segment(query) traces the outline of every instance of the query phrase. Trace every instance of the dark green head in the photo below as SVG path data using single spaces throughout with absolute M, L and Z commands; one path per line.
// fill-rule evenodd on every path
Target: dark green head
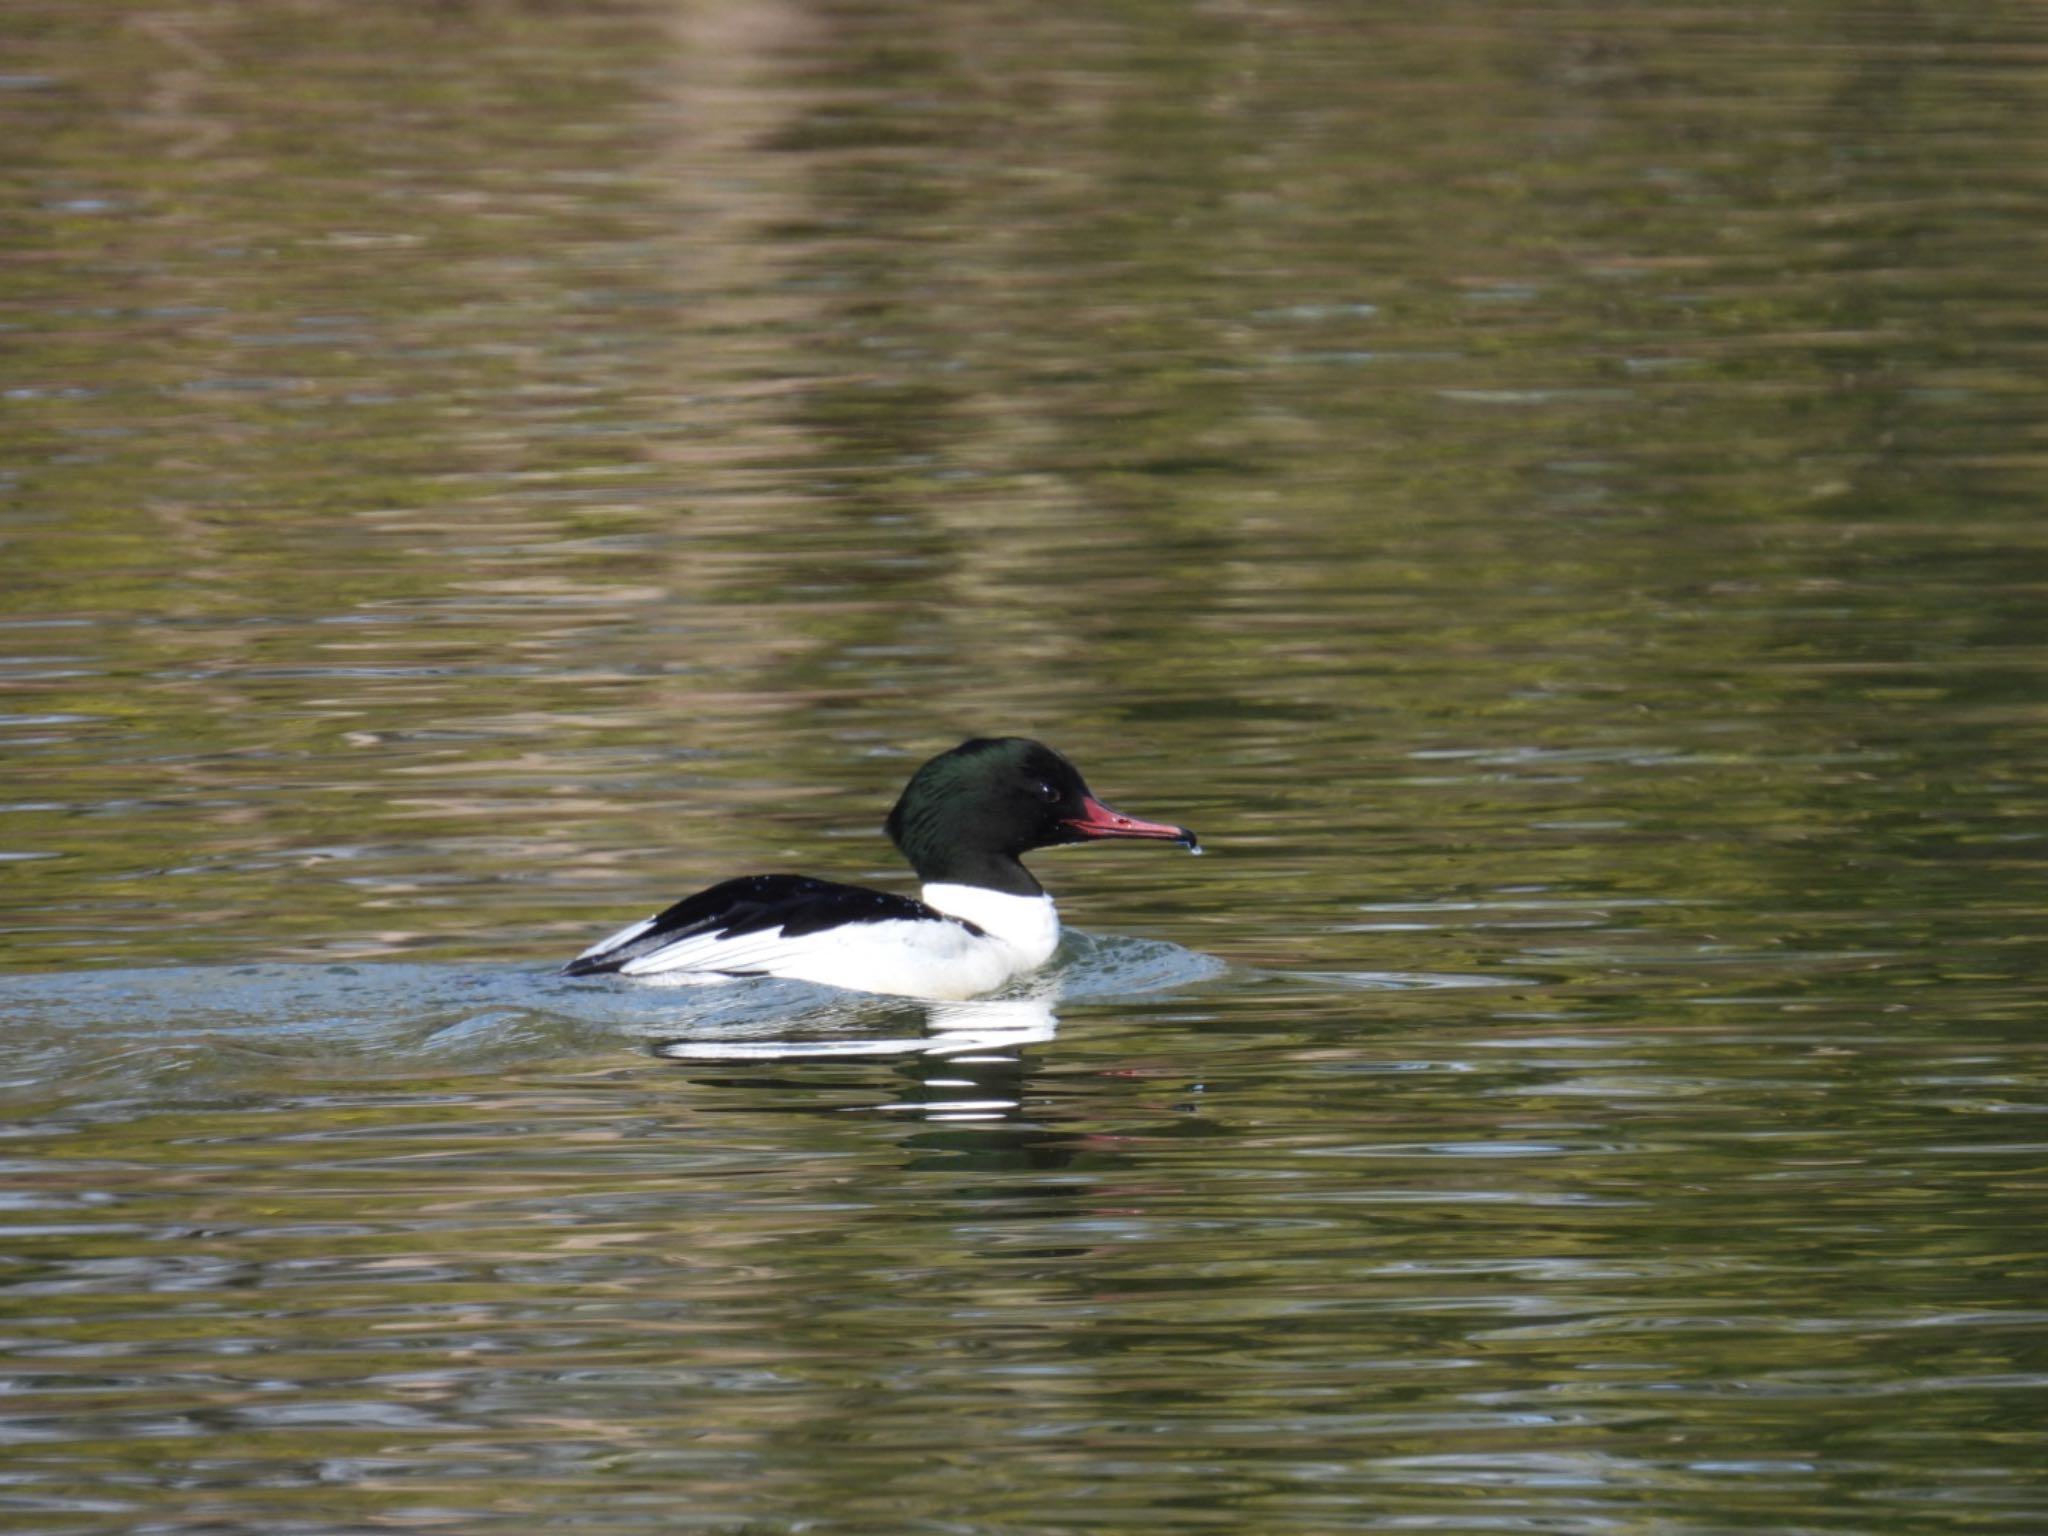
M 1194 833 L 1182 827 L 1142 821 L 1114 811 L 1092 796 L 1077 770 L 1061 754 L 1034 740 L 1014 738 L 974 738 L 926 762 L 913 776 L 886 821 L 886 832 L 923 881 L 973 884 L 1009 894 L 1034 895 L 1042 889 L 1018 859 L 1035 848 L 1111 839 L 1168 840 L 1200 852 Z

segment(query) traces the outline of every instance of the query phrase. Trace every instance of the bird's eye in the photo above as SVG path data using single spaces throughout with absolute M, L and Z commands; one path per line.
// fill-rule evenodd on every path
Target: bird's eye
M 1042 800 L 1050 804 L 1058 802 L 1062 797 L 1060 791 L 1050 783 L 1040 782 L 1035 786 L 1035 791 Z

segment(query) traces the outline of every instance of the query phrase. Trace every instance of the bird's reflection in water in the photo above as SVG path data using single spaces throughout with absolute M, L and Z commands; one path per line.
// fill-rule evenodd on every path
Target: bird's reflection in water
M 1011 1049 L 1052 1039 L 1058 1026 L 1051 995 L 926 1003 L 926 1033 L 915 1037 L 843 1037 L 804 1035 L 786 1038 L 680 1039 L 660 1044 L 656 1054 L 674 1060 L 721 1061 L 813 1059 L 923 1055 L 951 1058 L 982 1051 Z
M 692 1033 L 670 1035 L 654 1051 L 688 1071 L 691 1081 L 717 1091 L 696 1099 L 700 1112 L 835 1117 L 892 1125 L 905 1169 L 1015 1173 L 1064 1172 L 1117 1160 L 1115 1137 L 1104 1138 L 1104 1096 L 1122 1077 L 1043 1050 L 1060 1028 L 1055 1008 L 1071 1002 L 1098 1008 L 1213 979 L 1225 970 L 1221 962 L 1173 944 L 1068 932 L 1066 962 L 1054 973 L 1039 976 L 1028 994 L 955 1002 L 931 1002 L 834 991 L 794 982 L 756 981 L 695 1012 Z M 1087 1185 L 1026 1180 L 988 1186 L 1000 1208 L 1021 1211 L 1063 1204 Z
M 904 1115 L 935 1123 L 1000 1122 L 1019 1117 L 1028 1068 L 1025 1048 L 1052 1040 L 1057 1032 L 1054 991 L 1029 996 L 925 1003 L 923 1034 L 874 1035 L 794 1033 L 784 1038 L 676 1039 L 655 1048 L 664 1059 L 694 1063 L 832 1062 L 853 1059 L 894 1059 L 900 1069 L 874 1085 L 896 1090 L 879 1098 L 853 1103 L 837 1101 L 834 1110 Z
M 1022 1140 L 1050 1136 L 1049 1122 L 1067 1117 L 1043 1093 L 1026 1108 L 1026 1087 L 1032 1071 L 1031 1048 L 1054 1040 L 1058 1025 L 1054 1006 L 1064 1000 L 1097 1004 L 1146 996 L 1214 979 L 1227 968 L 1215 958 L 1158 941 L 1068 931 L 1059 969 L 1036 977 L 1028 994 L 952 1002 L 857 994 L 788 981 L 754 980 L 692 1008 L 693 1033 L 672 1036 L 654 1049 L 662 1058 L 703 1068 L 700 1081 L 747 1091 L 749 1111 L 881 1114 L 995 1132 L 1008 1124 Z M 831 1063 L 888 1065 L 887 1072 L 827 1071 Z M 1069 1093 L 1077 1080 L 1071 1072 L 1061 1078 Z

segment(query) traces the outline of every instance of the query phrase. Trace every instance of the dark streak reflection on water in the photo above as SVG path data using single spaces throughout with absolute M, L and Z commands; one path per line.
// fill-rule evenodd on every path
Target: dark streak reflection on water
M 97 1445 L 202 1446 L 194 1519 L 216 1479 L 264 1524 L 306 1507 L 503 1514 L 587 1485 L 688 1487 L 718 1512 L 845 1507 L 852 1528 L 883 1530 L 905 1479 L 995 1528 L 1042 1529 L 1030 1510 L 1048 1496 L 1074 1501 L 1062 1525 L 1146 1520 L 1191 1486 L 1222 1500 L 1230 1529 L 1276 1499 L 1304 1531 L 1356 1503 L 1457 1530 L 1473 1497 L 1512 1523 L 1627 1529 L 1640 1511 L 1710 1495 L 1719 1510 L 1852 1531 L 1824 1509 L 1842 1482 L 1879 1479 L 1901 1522 L 1932 1506 L 1978 1522 L 2031 1507 L 1995 1475 L 1997 1446 L 2037 1434 L 2038 1243 L 2001 1217 L 2040 1159 L 2006 1111 L 2011 1080 L 1951 1029 L 1849 1027 L 1854 1002 L 1709 1004 L 1638 989 L 1619 1002 L 1524 978 L 1511 987 L 1333 987 L 1327 978 L 1214 972 L 1171 946 L 1102 939 L 1070 960 L 1057 1037 L 959 1056 L 914 1047 L 884 1059 L 803 1054 L 804 1045 L 902 1035 L 924 1008 L 750 983 L 722 993 L 604 986 L 468 966 L 250 967 L 8 982 L 16 1080 L 61 1048 L 73 1066 L 19 1103 L 8 1132 L 9 1434 L 60 1525 L 156 1492 L 88 1493 L 61 1469 Z M 1982 1479 L 1952 1495 L 1917 1456 L 1955 1436 L 1983 1437 Z M 664 1060 L 680 1012 L 700 1044 L 789 1045 L 797 1054 Z M 611 1491 L 597 1524 L 630 1528 L 634 1504 Z
M 830 1504 L 850 1529 L 886 1530 L 906 1484 L 993 1529 L 1050 1530 L 1032 1510 L 1060 1499 L 1059 1529 L 1154 1519 L 1236 1530 L 1276 1502 L 1289 1529 L 1372 1528 L 1353 1507 L 1462 1530 L 1475 1497 L 1512 1526 L 1629 1530 L 1641 1513 L 1709 1496 L 1722 1515 L 1851 1532 L 1869 1523 L 1828 1513 L 1843 1483 L 1881 1485 L 1887 1522 L 2020 1520 L 2031 1498 L 1998 1473 L 2000 1449 L 2038 1435 L 2039 1243 L 2011 1219 L 2041 1163 L 1988 1032 L 1961 1019 L 1883 1026 L 1854 991 L 1697 999 L 1682 974 L 1617 995 L 1529 977 L 1480 987 L 1220 970 L 1175 945 L 1076 937 L 1052 1037 L 932 1051 L 925 1007 L 763 983 L 711 990 L 598 985 L 494 968 L 374 965 L 137 971 L 7 981 L 13 1087 L 6 1239 L 11 1365 L 5 1424 L 42 1521 L 89 1528 L 168 1497 L 198 1520 L 224 1496 L 255 1526 L 457 1511 L 493 1522 L 571 1495 L 601 1529 L 633 1527 L 631 1488 L 688 1489 L 725 1525 Z M 72 1478 L 76 1457 L 137 1443 L 191 1470 L 104 1488 Z M 1980 1447 L 1975 1485 L 1923 1457 L 1965 1438 Z M 1226 1511 L 1181 1519 L 1188 1488 Z M 834 1057 L 834 1044 L 880 1045 L 892 1055 Z M 711 1059 L 664 1053 L 680 1037 Z

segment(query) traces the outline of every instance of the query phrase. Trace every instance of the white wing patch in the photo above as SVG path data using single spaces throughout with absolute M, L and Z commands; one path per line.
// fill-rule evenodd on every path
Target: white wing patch
M 576 956 L 576 960 L 589 959 L 629 943 L 653 927 L 658 916 L 651 916 L 625 928 L 594 944 Z

